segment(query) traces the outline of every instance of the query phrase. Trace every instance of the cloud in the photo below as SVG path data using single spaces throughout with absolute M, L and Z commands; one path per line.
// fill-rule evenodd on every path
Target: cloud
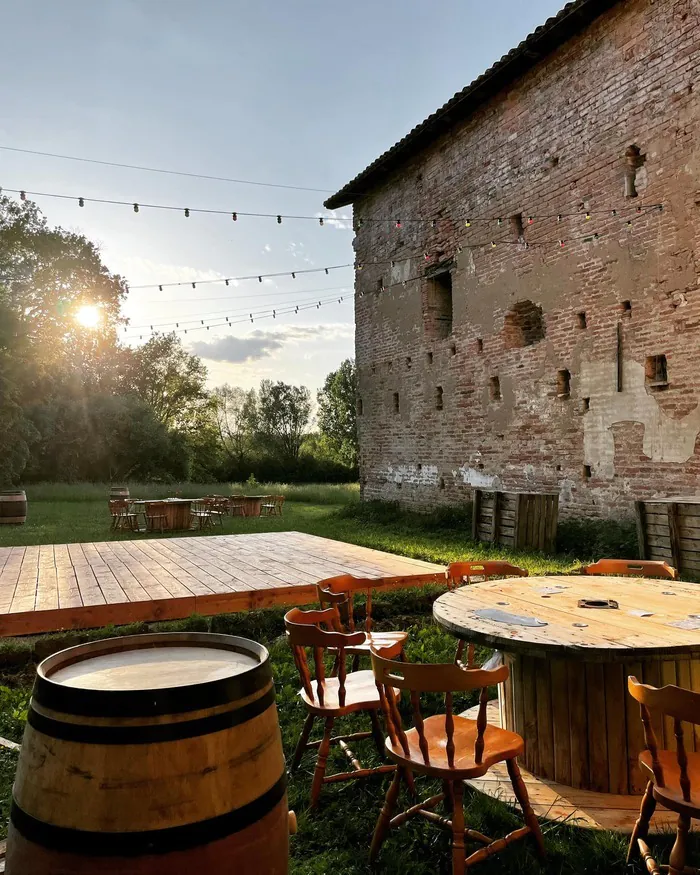
M 276 331 L 256 330 L 244 336 L 230 335 L 210 341 L 193 341 L 189 347 L 193 353 L 207 360 L 238 364 L 270 357 L 284 346 L 315 341 L 330 342 L 354 337 L 354 326 L 350 323 L 331 323 L 314 325 L 288 326 Z
M 261 359 L 270 355 L 284 345 L 284 340 L 274 332 L 256 331 L 251 334 L 243 337 L 231 335 L 209 342 L 205 341 L 196 341 L 191 344 L 191 351 L 202 358 L 214 361 L 221 361 L 231 363 L 242 363 Z

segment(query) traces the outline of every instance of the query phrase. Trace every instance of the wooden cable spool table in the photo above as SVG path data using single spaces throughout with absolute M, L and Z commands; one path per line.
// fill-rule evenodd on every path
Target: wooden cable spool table
M 164 502 L 163 508 L 166 518 L 164 529 L 168 531 L 176 531 L 189 530 L 191 527 L 191 518 L 192 504 L 195 499 L 169 498 L 167 499 L 129 500 L 130 505 L 139 508 L 142 513 L 145 509 L 146 505 L 158 501 Z
M 645 746 L 638 706 L 627 693 L 628 675 L 655 686 L 674 684 L 700 692 L 700 586 L 674 581 L 577 575 L 504 579 L 465 586 L 439 597 L 434 604 L 434 617 L 439 624 L 463 640 L 490 645 L 502 652 L 511 674 L 499 693 L 498 708 L 492 707 L 491 715 L 505 727 L 521 734 L 525 740 L 526 780 L 539 786 L 540 816 L 547 810 L 556 817 L 574 815 L 583 825 L 630 830 L 639 811 L 639 797 L 646 783 L 637 765 L 637 755 Z M 660 744 L 674 751 L 673 720 L 664 720 L 654 726 Z M 686 726 L 686 749 L 700 752 L 700 727 Z M 472 782 L 493 796 L 504 791 L 497 777 Z M 670 821 L 661 811 L 651 825 Z M 592 606 L 578 606 L 583 599 Z

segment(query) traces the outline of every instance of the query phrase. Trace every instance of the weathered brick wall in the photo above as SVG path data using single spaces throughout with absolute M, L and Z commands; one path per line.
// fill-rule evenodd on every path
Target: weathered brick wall
M 499 95 L 355 206 L 357 260 L 356 341 L 362 414 L 359 419 L 363 497 L 397 500 L 417 508 L 470 499 L 473 486 L 560 492 L 563 512 L 602 517 L 630 513 L 634 497 L 700 493 L 700 406 L 700 3 L 695 0 L 625 0 L 535 68 L 506 93 Z M 429 280 L 407 281 L 453 257 L 453 331 L 440 339 L 430 311 Z M 513 336 L 514 305 L 527 300 L 542 307 L 545 336 L 531 345 L 519 346 Z M 636 177 L 638 198 L 625 198 L 626 151 L 634 143 L 645 160 Z M 553 241 L 548 246 L 465 247 L 490 239 L 517 241 L 518 229 L 509 217 L 523 213 L 526 241 Z M 665 354 L 669 386 L 660 389 L 644 383 L 647 357 Z M 559 398 L 558 371 L 570 372 L 570 398 Z M 401 229 L 368 220 L 387 216 L 404 219 Z M 600 239 L 558 246 L 557 240 L 596 234 Z M 663 212 L 636 213 L 638 204 L 664 203 Z M 622 351 L 622 391 L 618 391 L 618 334 Z M 501 399 L 491 399 L 491 378 L 499 377 Z M 504 216 L 502 227 L 476 221 L 487 216 Z M 436 225 L 405 221 L 415 216 L 440 218 Z M 553 216 L 526 223 L 528 214 Z M 442 410 L 437 409 L 437 387 L 442 387 Z M 581 213 L 558 221 L 556 214 Z

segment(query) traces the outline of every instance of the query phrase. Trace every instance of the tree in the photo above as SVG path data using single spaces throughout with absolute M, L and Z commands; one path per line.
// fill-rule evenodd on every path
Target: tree
M 274 383 L 269 380 L 262 380 L 258 395 L 257 424 L 257 432 L 261 440 L 267 447 L 269 451 L 278 453 L 283 462 L 293 467 L 298 461 L 302 443 L 310 421 L 311 409 L 311 397 L 308 388 L 304 386 L 298 387 L 279 381 Z
M 30 444 L 36 436 L 35 430 L 27 420 L 18 401 L 20 395 L 19 380 L 21 365 L 18 359 L 20 351 L 20 343 L 17 333 L 17 318 L 5 301 L 6 290 L 0 285 L 0 488 L 11 485 L 16 482 L 24 469 L 30 454 Z
M 141 346 L 130 352 L 123 365 L 122 391 L 126 394 L 135 394 L 149 404 L 162 424 L 169 428 L 187 431 L 204 407 L 212 403 L 205 387 L 207 370 L 199 358 L 186 351 L 176 332 L 166 334 L 157 333 Z
M 240 468 L 244 465 L 251 449 L 251 443 L 257 420 L 257 398 L 255 390 L 247 390 L 226 384 L 214 390 L 215 412 L 217 427 L 222 449 L 228 458 Z
M 323 387 L 317 394 L 319 431 L 326 437 L 338 456 L 344 463 L 353 468 L 357 465 L 358 445 L 356 412 L 357 380 L 355 363 L 353 359 L 346 359 L 337 370 L 328 374 Z

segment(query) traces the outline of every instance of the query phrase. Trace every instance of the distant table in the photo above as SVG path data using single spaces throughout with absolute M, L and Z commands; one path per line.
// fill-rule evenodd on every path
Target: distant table
M 260 517 L 263 500 L 268 497 L 266 496 L 255 495 L 257 496 L 243 496 L 245 516 L 250 517 Z
M 191 510 L 192 502 L 198 499 L 168 498 L 170 499 L 130 500 L 130 504 L 141 506 L 145 512 L 145 505 L 157 501 L 162 501 L 166 504 L 164 510 L 166 517 L 164 529 L 170 531 L 190 530 L 191 524 Z
M 461 639 L 494 646 L 503 653 L 511 675 L 500 691 L 500 723 L 525 737 L 524 766 L 534 775 L 570 787 L 610 794 L 636 794 L 643 791 L 646 782 L 638 768 L 636 758 L 645 745 L 638 706 L 627 693 L 628 675 L 655 686 L 673 683 L 700 692 L 700 586 L 672 581 L 575 575 L 505 579 L 464 586 L 436 599 L 433 611 L 437 622 Z M 660 743 L 674 750 L 673 720 L 658 721 L 655 730 Z M 615 600 L 619 607 L 579 607 L 579 600 L 604 602 Z M 535 619 L 539 624 L 522 625 Z

